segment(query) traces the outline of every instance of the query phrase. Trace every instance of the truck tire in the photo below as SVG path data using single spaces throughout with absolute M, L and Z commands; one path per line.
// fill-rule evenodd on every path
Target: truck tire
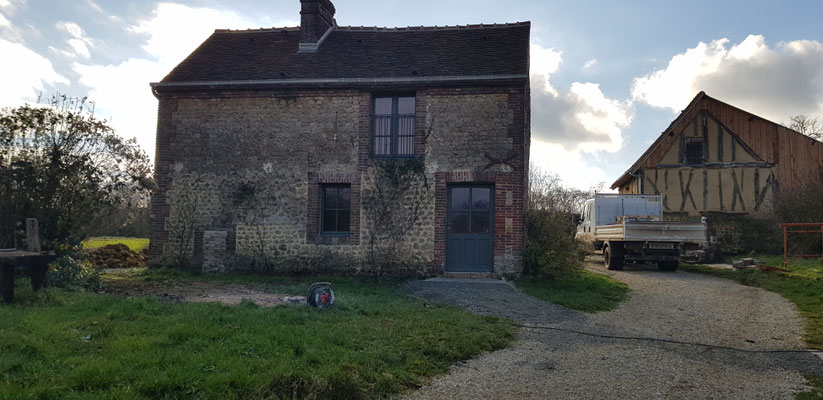
M 624 265 L 624 259 L 622 246 L 616 245 L 604 245 L 604 264 L 608 270 L 614 270 L 618 271 L 623 269 Z
M 660 261 L 658 262 L 658 266 L 659 270 L 664 271 L 671 272 L 676 271 L 679 265 L 679 261 L 677 260 L 670 261 L 672 260 L 668 261 Z

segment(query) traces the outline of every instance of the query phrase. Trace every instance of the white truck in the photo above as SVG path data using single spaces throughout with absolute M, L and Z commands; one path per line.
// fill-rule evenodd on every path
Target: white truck
M 696 248 L 706 241 L 706 228 L 705 219 L 701 222 L 687 222 L 663 221 L 662 202 L 662 195 L 642 195 L 596 194 L 594 198 L 587 200 L 584 204 L 576 236 L 582 240 L 590 240 L 598 250 L 602 249 L 606 267 L 610 270 L 621 270 L 626 262 L 656 262 L 661 271 L 674 271 L 678 268 L 681 252 L 688 247 Z

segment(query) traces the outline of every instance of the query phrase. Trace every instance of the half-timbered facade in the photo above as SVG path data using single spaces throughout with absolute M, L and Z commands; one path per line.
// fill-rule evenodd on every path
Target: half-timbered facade
M 793 190 L 823 179 L 823 143 L 706 95 L 701 91 L 683 112 L 671 124 L 627 172 L 611 185 L 621 193 L 663 194 L 664 212 L 670 215 L 677 214 L 696 216 L 711 213 L 744 214 L 769 212 L 775 194 L 780 190 Z

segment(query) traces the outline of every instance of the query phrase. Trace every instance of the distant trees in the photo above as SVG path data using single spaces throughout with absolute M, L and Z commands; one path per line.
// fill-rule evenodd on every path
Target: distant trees
M 823 122 L 820 118 L 801 114 L 796 114 L 798 115 L 791 116 L 788 123 L 783 123 L 783 125 L 798 132 L 818 140 L 823 140 Z
M 39 107 L 25 105 L 20 107 L 0 110 L 0 209 L 0 236 L 5 235 L 5 243 L 0 243 L 0 248 L 9 243 L 10 229 L 14 229 L 20 219 L 28 217 L 38 218 L 45 248 L 59 243 L 78 243 L 118 209 L 141 200 L 153 185 L 148 157 L 139 147 L 134 139 L 126 140 L 117 135 L 105 120 L 99 120 L 81 108 Z

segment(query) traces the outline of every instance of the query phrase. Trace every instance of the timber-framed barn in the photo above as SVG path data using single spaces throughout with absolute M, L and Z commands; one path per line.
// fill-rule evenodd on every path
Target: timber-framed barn
M 798 190 L 809 184 L 823 181 L 823 143 L 793 130 L 718 100 L 701 91 L 687 107 L 627 171 L 610 186 L 625 194 L 663 194 L 664 213 L 670 216 L 695 216 L 715 213 L 738 214 L 769 213 L 776 194 L 781 190 Z

